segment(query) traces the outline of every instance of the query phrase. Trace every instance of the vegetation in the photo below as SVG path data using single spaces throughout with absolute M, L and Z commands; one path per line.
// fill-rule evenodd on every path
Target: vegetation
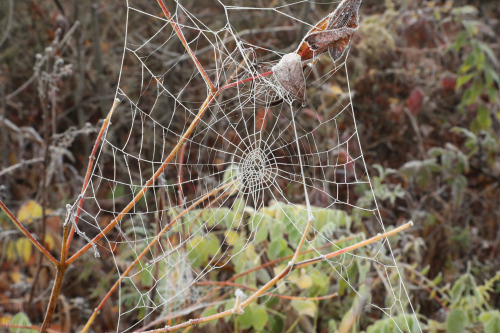
M 385 225 L 396 226 L 413 219 L 415 227 L 391 238 L 418 318 L 409 317 L 411 330 L 418 332 L 417 320 L 425 332 L 500 332 L 500 204 L 500 76 L 499 10 L 496 1 L 365 1 L 361 8 L 361 21 L 349 54 L 350 83 L 362 147 Z M 35 2 L 4 1 L 0 5 L 0 25 L 7 28 L 0 35 L 0 187 L 0 198 L 19 220 L 55 256 L 60 253 L 66 203 L 73 203 L 81 188 L 93 142 L 110 108 L 121 57 L 125 9 L 121 2 L 77 1 L 70 3 L 46 0 Z M 368 268 L 360 261 L 346 272 L 359 288 L 357 295 L 340 280 L 331 282 L 327 263 L 320 263 L 311 274 L 295 269 L 288 276 L 291 298 L 280 297 L 280 289 L 268 291 L 266 302 L 251 303 L 240 316 L 231 316 L 195 327 L 193 331 L 234 332 L 398 332 L 404 317 L 399 315 L 395 320 L 360 317 L 370 286 L 366 285 Z M 217 236 L 194 239 L 190 246 L 202 245 L 204 251 L 190 257 L 192 267 L 210 261 L 222 245 L 238 256 L 221 286 L 237 286 L 249 293 L 284 269 L 302 235 L 287 228 L 279 211 L 293 210 L 285 204 L 275 202 L 258 212 L 235 205 L 222 212 L 226 222 L 225 245 Z M 21 233 L 17 231 L 5 213 L 0 213 L 0 324 L 11 324 L 11 332 L 29 332 L 12 326 L 41 326 L 56 271 Z M 105 258 L 77 261 L 67 273 L 51 330 L 66 332 L 79 331 L 117 278 Z M 314 227 L 328 233 L 340 249 L 364 241 L 362 216 L 331 208 L 316 216 Z M 118 308 L 106 303 L 95 323 L 95 331 L 115 330 Z M 343 91 L 336 88 L 306 92 L 317 96 L 328 106 Z M 200 311 L 199 317 L 234 308 L 235 299 Z M 369 197 L 369 186 L 359 183 L 354 196 L 361 207 Z M 250 228 L 231 230 L 231 220 L 240 215 Z M 214 217 L 196 208 L 186 214 L 198 215 L 210 226 Z M 142 286 L 152 286 L 152 275 L 144 270 L 139 278 Z M 123 251 L 117 260 L 128 263 L 134 259 L 134 254 Z M 254 231 L 254 244 L 242 251 L 244 241 Z M 126 293 L 123 302 L 136 303 L 134 292 Z M 375 249 L 364 246 L 358 254 L 370 256 Z M 213 275 L 211 280 L 199 283 L 220 283 L 219 276 Z M 252 230 L 253 220 L 262 220 L 259 229 Z M 305 252 L 300 260 L 315 258 L 314 254 Z M 130 230 L 126 232 L 148 234 L 148 230 Z

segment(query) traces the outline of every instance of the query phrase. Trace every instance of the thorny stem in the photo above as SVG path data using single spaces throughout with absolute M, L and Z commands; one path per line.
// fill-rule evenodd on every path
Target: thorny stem
M 111 295 L 118 287 L 121 282 L 139 262 L 150 250 L 153 245 L 157 243 L 162 236 L 169 230 L 171 226 L 177 222 L 180 218 L 217 192 L 219 192 L 233 185 L 236 181 L 233 181 L 226 184 L 211 191 L 195 202 L 189 207 L 184 210 L 174 219 L 159 232 L 155 237 L 127 268 L 120 277 L 110 289 L 96 309 L 95 309 L 93 314 L 81 332 L 86 332 L 92 323 L 95 318 Z M 212 205 L 216 201 L 211 201 L 209 205 Z
M 414 222 L 409 222 L 401 226 L 383 234 L 379 234 L 371 238 L 340 250 L 315 258 L 302 261 L 292 265 L 290 264 L 271 280 L 263 286 L 242 303 L 241 304 L 241 308 L 243 309 L 250 304 L 256 299 L 264 294 L 275 284 L 288 275 L 292 270 L 303 267 L 335 257 L 339 256 L 343 254 L 368 245 L 396 234 L 412 226 Z M 233 309 L 230 309 L 211 316 L 195 319 L 190 319 L 189 321 L 170 327 L 166 327 L 161 329 L 146 331 L 149 333 L 159 333 L 176 331 L 176 330 L 189 327 L 210 321 L 220 319 L 233 314 Z
M 44 254 L 44 256 L 56 266 L 58 265 L 58 262 L 43 245 L 40 244 L 22 224 L 15 216 L 5 205 L 0 199 L 0 207 L 19 230 L 23 233 L 40 252 Z

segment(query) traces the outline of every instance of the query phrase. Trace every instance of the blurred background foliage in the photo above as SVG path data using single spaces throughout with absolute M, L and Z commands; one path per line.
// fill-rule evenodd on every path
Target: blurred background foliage
M 348 62 L 350 83 L 362 146 L 380 209 L 387 227 L 412 219 L 416 225 L 411 231 L 392 240 L 421 326 L 427 332 L 500 332 L 500 326 L 500 198 L 500 99 L 499 54 L 500 9 L 497 0 L 481 1 L 365 0 L 362 5 L 360 30 L 355 34 Z M 78 195 L 91 147 L 101 120 L 111 107 L 123 47 L 125 6 L 123 2 L 90 0 L 61 2 L 57 0 L 27 1 L 4 0 L 0 4 L 0 195 L 7 205 L 16 211 L 18 218 L 56 254 L 60 245 L 60 227 L 65 205 Z M 345 301 L 291 301 L 273 297 L 266 303 L 254 304 L 241 316 L 199 327 L 197 331 L 350 332 L 398 332 L 396 326 L 404 317 L 398 316 L 395 321 L 358 318 L 363 308 L 362 300 L 338 280 L 331 286 L 326 267 L 320 266 L 313 274 L 303 275 L 298 270 L 290 278 L 295 296 L 317 297 L 333 290 Z M 0 215 L 0 323 L 40 323 L 54 272 L 12 227 L 5 216 Z M 55 329 L 70 331 L 89 316 L 100 296 L 115 279 L 103 258 L 98 262 L 81 262 L 69 272 L 61 303 L 64 315 L 56 319 Z M 275 215 L 272 206 L 263 213 L 238 211 L 233 214 L 246 214 L 249 222 L 259 214 L 264 214 L 263 227 L 257 232 L 255 243 L 245 251 L 233 273 L 242 273 L 262 262 L 257 254 L 264 249 L 267 260 L 277 260 L 275 267 L 242 276 L 233 282 L 254 288 L 286 262 L 278 262 L 292 253 L 286 242 L 294 243 L 300 235 L 279 228 L 281 217 Z M 363 239 L 358 232 L 360 218 L 331 209 L 338 226 L 325 225 L 343 247 Z M 117 309 L 110 305 L 104 308 L 98 324 L 102 331 L 113 328 Z M 208 261 L 220 244 L 217 237 L 204 238 L 206 252 L 190 260 Z M 334 87 L 315 92 L 326 107 L 345 91 Z M 360 296 L 367 285 L 366 267 L 353 267 L 349 277 L 360 284 Z M 235 252 L 242 247 L 240 234 L 234 233 L 229 244 Z M 357 201 L 369 200 L 368 188 L 360 185 L 357 190 Z M 203 315 L 216 313 L 214 308 L 208 308 Z M 148 286 L 148 276 L 143 276 L 142 284 Z M 416 330 L 415 317 L 409 325 Z

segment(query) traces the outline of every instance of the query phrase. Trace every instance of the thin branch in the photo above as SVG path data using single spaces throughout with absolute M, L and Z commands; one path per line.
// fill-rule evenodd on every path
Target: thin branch
M 180 218 L 210 197 L 214 194 L 232 186 L 236 182 L 233 181 L 226 184 L 211 191 L 192 204 L 191 206 L 187 208 L 182 212 L 159 232 L 155 237 L 146 247 L 135 259 L 121 275 L 120 277 L 110 289 L 108 293 L 104 297 L 81 332 L 83 333 L 87 331 L 95 318 L 102 308 L 106 302 L 118 287 L 121 282 L 135 266 L 150 250 L 153 245 L 157 243 L 162 236 L 169 230 L 171 226 L 175 224 Z M 211 201 L 210 204 L 211 205 L 216 201 Z
M 61 256 L 60 263 L 56 267 L 56 275 L 54 283 L 47 308 L 45 317 L 41 329 L 40 333 L 45 333 L 50 326 L 52 322 L 53 317 L 57 304 L 62 287 L 64 277 L 68 266 L 65 261 L 66 261 L 66 249 L 65 245 L 67 241 L 69 233 L 69 225 L 65 225 L 63 231 L 63 238 L 61 244 Z
M 241 304 L 241 308 L 243 309 L 259 297 L 266 293 L 270 288 L 289 274 L 292 270 L 320 262 L 340 255 L 368 245 L 396 234 L 412 226 L 414 222 L 409 222 L 404 225 L 383 234 L 379 234 L 371 238 L 340 250 L 315 258 L 299 262 L 294 265 L 289 265 L 271 280 L 263 286 L 256 292 L 243 302 Z M 234 309 L 230 309 L 210 316 L 196 319 L 191 319 L 188 321 L 171 327 L 167 327 L 160 329 L 147 331 L 147 333 L 157 333 L 170 332 L 218 319 L 234 314 Z
M 240 273 L 225 281 L 220 283 L 231 283 L 235 280 L 241 277 L 249 274 L 253 272 L 276 264 L 283 261 L 290 260 L 294 254 L 273 260 L 252 268 L 244 272 Z M 339 243 L 349 241 L 355 238 L 357 235 L 353 235 L 337 240 L 335 242 L 329 243 L 315 249 L 311 249 L 301 252 L 300 255 L 303 255 L 332 246 Z M 210 291 L 191 306 L 195 307 L 223 288 L 223 286 L 220 286 Z M 161 317 L 150 323 L 141 329 L 145 329 L 149 327 L 153 326 L 166 321 L 170 318 Z M 226 293 L 219 297 L 218 300 L 226 298 L 228 294 Z M 210 304 L 204 308 L 208 308 L 214 305 Z
M 94 144 L 94 146 L 90 156 L 88 165 L 81 192 L 77 210 L 74 216 L 74 224 L 72 224 L 71 230 L 66 245 L 63 245 L 66 247 L 66 251 L 69 251 L 69 247 L 73 238 L 75 231 L 75 227 L 79 220 L 82 209 L 84 195 L 87 189 L 90 179 L 92 172 L 96 154 L 99 146 L 102 140 L 110 122 L 110 120 L 120 100 L 115 99 L 114 103 L 102 125 L 99 133 Z
M 23 160 L 16 164 L 10 166 L 0 171 L 0 176 L 2 176 L 12 172 L 20 168 L 22 168 L 32 164 L 40 163 L 44 161 L 44 158 L 40 157 L 39 158 L 35 158 L 27 160 Z
M 59 264 L 57 260 L 53 257 L 47 249 L 39 243 L 14 215 L 5 205 L 0 199 L 0 207 L 6 214 L 9 218 L 16 226 L 31 242 L 44 256 L 56 266 Z
M 264 294 L 264 295 L 283 299 L 292 300 L 313 301 L 317 301 L 321 300 L 330 299 L 338 296 L 337 293 L 326 295 L 325 296 L 309 297 L 294 296 L 282 295 L 274 293 L 269 293 L 269 292 Z M 227 286 L 245 289 L 252 291 L 257 291 L 257 289 L 241 284 L 231 282 L 223 281 L 204 281 L 200 282 L 196 282 L 195 285 L 201 285 L 199 286 L 208 285 Z
M 170 22 L 178 37 L 191 57 L 199 71 L 202 76 L 209 87 L 212 93 L 216 91 L 215 87 L 208 75 L 192 50 L 188 44 L 182 32 L 177 23 L 173 20 L 171 15 L 164 3 L 163 0 L 157 0 L 157 1 L 166 17 Z
M 318 257 L 306 260 L 299 262 L 294 265 L 294 269 L 303 267 L 338 256 L 344 253 L 349 252 L 354 250 L 368 245 L 385 238 L 389 237 L 398 233 L 412 226 L 413 226 L 413 222 L 411 221 L 401 226 L 383 234 L 379 234 L 373 237 L 366 240 L 347 247 L 323 256 Z
M 129 203 L 103 230 L 81 249 L 70 258 L 68 260 L 68 264 L 70 264 L 76 260 L 91 247 L 102 238 L 117 224 L 123 219 L 126 215 L 137 203 L 163 172 L 164 170 L 181 147 L 184 142 L 194 130 L 203 115 L 215 97 L 214 93 L 209 95 L 199 110 L 197 115 L 183 135 L 161 165 L 150 179 L 146 183 L 139 192 Z
M 186 143 L 185 141 L 182 147 L 179 159 L 178 174 L 178 194 L 179 196 L 178 201 L 179 207 L 183 208 L 184 204 L 184 194 L 182 186 L 183 182 L 183 168 L 186 149 Z

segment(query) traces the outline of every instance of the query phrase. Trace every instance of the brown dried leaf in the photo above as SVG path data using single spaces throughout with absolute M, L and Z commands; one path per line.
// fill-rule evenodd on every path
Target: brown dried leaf
M 359 23 L 359 8 L 362 0 L 344 0 L 333 13 L 328 16 L 328 20 L 326 26 L 322 32 L 320 27 L 316 27 L 310 31 L 304 40 L 310 50 L 301 46 L 299 50 L 303 60 L 311 57 L 310 51 L 316 56 L 328 51 L 334 61 L 340 58 L 345 51 L 349 44 L 350 39 L 354 32 L 358 29 Z M 324 27 L 324 20 L 318 24 Z
M 294 98 L 304 103 L 305 101 L 305 92 L 306 84 L 301 61 L 301 57 L 295 53 L 290 53 L 283 56 L 279 63 L 273 67 L 273 75 L 283 88 L 286 91 Z

